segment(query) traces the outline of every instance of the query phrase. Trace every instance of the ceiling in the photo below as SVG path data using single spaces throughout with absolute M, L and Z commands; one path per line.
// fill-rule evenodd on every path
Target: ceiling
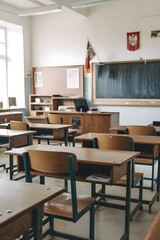
M 84 15 L 87 16 L 87 11 L 88 7 L 96 6 L 102 4 L 103 4 L 109 1 L 115 1 L 113 0 L 0 0 L 0 10 L 6 11 L 16 15 L 23 16 L 29 16 L 47 13 L 51 10 L 53 11 L 61 9 L 62 11 L 64 8 L 68 8 L 76 12 Z M 37 13 L 37 14 L 34 13 L 38 12 Z

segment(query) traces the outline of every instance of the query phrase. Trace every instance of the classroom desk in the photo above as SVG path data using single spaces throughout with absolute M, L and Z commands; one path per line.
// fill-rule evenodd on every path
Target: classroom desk
M 17 147 L 22 146 L 22 142 L 23 144 L 23 146 L 26 139 L 26 135 L 32 136 L 35 132 L 36 133 L 35 131 L 23 130 L 18 130 L 4 129 L 0 129 L 0 138 L 5 138 L 5 139 L 7 138 L 9 142 L 8 143 L 8 148 L 10 149 L 14 147 Z M 30 138 L 31 140 L 31 145 L 32 143 L 32 137 Z M 3 145 L 2 146 L 3 148 Z
M 64 136 L 65 146 L 69 145 L 68 144 L 68 129 L 73 126 L 69 124 L 55 124 L 39 123 L 28 123 L 31 130 L 35 130 L 37 131 L 37 135 L 45 134 L 43 135 L 45 136 L 47 134 L 53 134 L 54 131 L 62 130 L 63 128 L 64 132 Z M 53 139 L 54 141 L 54 138 Z
M 7 111 L 3 109 L 0 109 L 0 123 L 3 123 L 8 122 L 12 120 L 17 121 L 22 121 L 23 117 L 23 112 L 15 111 Z
M 131 163 L 130 163 L 132 159 L 140 154 L 139 152 L 123 151 L 109 151 L 97 149 L 85 148 L 70 147 L 60 146 L 55 146 L 38 144 L 34 145 L 27 146 L 23 148 L 13 149 L 4 153 L 12 156 L 16 155 L 22 158 L 23 153 L 30 149 L 34 149 L 46 151 L 64 151 L 76 154 L 78 162 L 78 171 L 76 175 L 76 180 L 87 182 L 92 182 L 85 179 L 87 176 L 93 173 L 99 173 L 111 176 L 111 182 L 105 184 L 114 185 L 123 175 L 127 174 L 126 200 L 126 204 L 120 207 L 125 211 L 125 228 L 124 233 L 121 239 L 129 239 L 130 221 L 130 214 L 131 182 L 130 177 Z M 110 203 L 99 201 L 97 198 L 96 203 L 97 205 L 110 206 Z M 49 173 L 48 177 L 58 177 Z M 62 173 L 59 177 L 62 178 Z M 44 175 L 41 173 L 39 174 L 42 176 Z M 65 175 L 64 178 L 68 178 Z M 22 162 L 22 159 L 19 161 Z
M 117 126 L 111 127 L 110 129 L 110 133 L 121 133 L 119 134 L 123 133 L 121 134 L 125 133 L 126 128 L 128 127 L 124 125 L 119 125 Z
M 137 135 L 125 135 L 130 137 L 134 139 L 135 144 L 141 144 L 153 146 L 159 145 L 160 147 L 160 136 L 155 136 Z M 159 201 L 160 195 L 160 154 L 157 159 L 158 159 L 158 172 L 157 183 L 157 187 L 156 192 L 151 201 L 149 200 L 143 200 L 143 203 L 149 205 L 149 212 L 151 212 L 151 208 L 153 204 L 156 200 Z M 77 141 L 82 142 L 82 146 L 85 147 L 93 147 L 93 138 L 95 138 L 96 137 L 98 133 L 88 133 L 86 134 L 85 134 L 75 137 L 75 141 Z M 108 133 L 103 133 L 106 134 Z M 123 135 L 124 137 L 124 134 Z
M 125 131 L 127 127 L 127 125 L 118 125 L 120 126 L 115 126 L 110 128 L 110 132 L 113 133 L 117 133 L 121 134 L 125 133 Z M 160 134 L 160 126 L 154 126 L 154 127 L 156 131 L 156 133 Z
M 6 149 L 11 149 L 17 147 L 21 147 L 27 145 L 28 145 L 28 138 L 27 140 L 26 136 L 29 136 L 29 144 L 32 144 L 32 135 L 37 132 L 33 131 L 25 130 L 18 130 L 4 129 L 0 129 L 0 138 L 3 139 L 8 139 L 8 143 L 6 144 L 1 144 L 1 147 L 8 148 Z M 11 181 L 13 178 L 13 159 L 9 159 L 10 178 Z
M 17 239 L 20 235 L 26 233 L 32 226 L 35 234 L 34 240 L 42 240 L 42 226 L 43 208 L 43 204 L 51 199 L 64 192 L 64 188 L 59 187 L 55 186 L 51 187 L 47 187 L 43 185 L 34 184 L 11 181 L 8 181 L 0 179 L 0 239 L 6 240 Z

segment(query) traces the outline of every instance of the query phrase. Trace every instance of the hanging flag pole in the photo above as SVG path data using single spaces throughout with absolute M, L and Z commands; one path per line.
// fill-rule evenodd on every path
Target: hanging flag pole
M 90 65 L 90 61 L 96 56 L 99 62 L 99 64 L 102 64 L 93 47 L 89 40 L 89 38 L 87 44 L 87 49 L 85 62 L 85 66 L 84 68 L 86 69 L 84 69 L 86 73 L 90 73 L 91 71 Z
M 85 71 L 86 73 L 90 73 L 90 62 L 94 57 L 96 55 L 94 50 L 89 40 L 88 39 L 87 45 L 87 49 L 85 63 Z
M 101 62 L 94 49 L 92 45 L 88 39 L 87 45 L 87 49 L 85 63 L 85 71 L 86 73 L 90 73 L 91 69 L 90 68 L 90 62 L 96 55 L 97 57 L 99 62 L 101 63 Z

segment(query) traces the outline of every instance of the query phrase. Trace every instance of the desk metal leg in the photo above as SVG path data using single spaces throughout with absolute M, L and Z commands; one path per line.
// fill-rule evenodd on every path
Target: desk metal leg
M 65 146 L 69 145 L 68 144 L 68 128 L 65 128 L 64 130 L 65 142 Z
M 42 240 L 43 237 L 41 236 L 43 235 L 42 232 L 43 222 L 42 224 L 43 212 L 43 206 L 39 206 L 41 207 L 37 207 L 34 211 L 33 209 L 33 228 L 34 236 L 34 240 Z
M 74 148 L 75 146 L 75 141 L 76 133 L 73 133 L 72 138 L 73 136 L 73 142 L 72 143 Z
M 10 180 L 13 180 L 13 155 L 10 155 L 9 158 L 9 162 L 10 170 L 9 168 L 10 172 Z
M 124 239 L 129 240 L 130 230 L 130 210 L 131 194 L 131 170 L 130 172 L 131 168 L 131 162 L 129 161 L 127 165 L 127 179 L 126 194 L 126 203 L 125 218 L 125 232 L 121 239 Z
M 149 213 L 151 213 L 151 209 L 153 204 L 154 204 L 155 201 L 159 201 L 160 199 L 160 155 L 158 158 L 158 167 L 157 182 L 157 187 L 156 192 L 152 198 L 151 200 L 143 200 L 143 204 L 148 204 L 149 206 Z
M 158 172 L 157 177 L 158 175 L 157 184 L 157 191 L 158 195 L 157 200 L 158 202 L 160 199 L 160 155 L 158 158 Z

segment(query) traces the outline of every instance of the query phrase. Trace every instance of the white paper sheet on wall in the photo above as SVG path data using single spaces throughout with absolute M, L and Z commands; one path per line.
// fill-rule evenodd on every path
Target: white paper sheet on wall
M 67 88 L 73 88 L 71 89 L 75 88 L 78 89 L 79 87 L 79 69 L 77 68 L 69 68 L 71 69 L 67 69 Z
M 36 88 L 41 87 L 43 87 L 43 81 L 42 76 L 42 72 L 35 72 L 34 75 L 35 82 L 35 86 Z

